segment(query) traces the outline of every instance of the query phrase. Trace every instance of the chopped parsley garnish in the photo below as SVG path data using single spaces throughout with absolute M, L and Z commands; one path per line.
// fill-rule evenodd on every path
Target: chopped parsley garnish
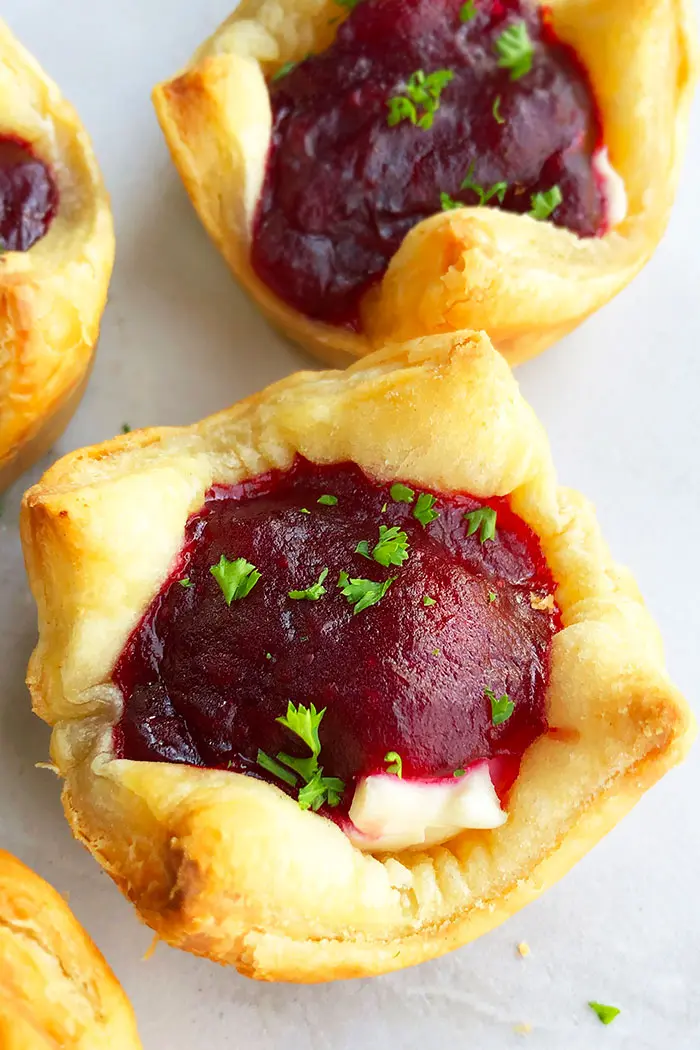
M 338 499 L 336 496 L 329 494 L 324 494 L 318 498 L 317 503 L 322 505 L 329 506 L 336 506 L 338 503 Z
M 550 190 L 536 193 L 531 196 L 531 210 L 528 214 L 533 218 L 540 221 L 548 219 L 554 211 L 563 201 L 563 196 L 559 186 L 555 185 Z
M 402 760 L 399 754 L 395 751 L 389 751 L 384 757 L 385 763 L 390 763 L 387 767 L 386 773 L 395 774 L 398 778 L 402 779 Z
M 495 119 L 499 125 L 506 123 L 505 119 L 502 115 L 500 110 L 501 102 L 501 95 L 499 95 L 495 98 L 492 109 L 492 113 Z
M 301 507 L 303 508 L 300 508 L 300 513 L 308 515 L 311 513 L 309 509 L 305 507 Z
M 385 513 L 387 511 L 388 505 L 385 501 L 381 509 L 381 513 Z
M 326 592 L 326 588 L 322 585 L 328 575 L 329 569 L 325 567 L 321 572 L 318 581 L 307 588 L 302 590 L 292 590 L 287 593 L 290 599 L 297 600 L 307 600 L 314 601 L 319 600 Z
M 367 558 L 372 558 L 385 567 L 392 565 L 400 566 L 408 557 L 408 545 L 407 534 L 400 530 L 398 526 L 388 527 L 381 525 L 379 529 L 379 539 L 370 554 L 368 541 L 360 541 L 355 548 L 355 552 L 360 554 Z
M 495 49 L 499 57 L 498 66 L 509 70 L 513 81 L 517 80 L 531 71 L 534 52 L 534 46 L 529 36 L 528 29 L 525 21 L 520 21 L 508 27 L 497 39 L 495 43 Z
M 424 527 L 435 519 L 439 517 L 439 513 L 433 509 L 436 502 L 436 497 L 427 493 L 423 493 L 418 496 L 413 513 L 413 517 L 421 523 Z
M 422 601 L 423 605 L 426 607 L 430 607 L 436 605 L 436 600 L 431 597 L 427 595 L 424 595 Z
M 271 81 L 275 82 L 287 76 L 299 63 L 295 61 L 288 61 L 281 66 L 271 77 Z
M 313 703 L 307 708 L 301 704 L 297 707 L 289 700 L 286 716 L 277 717 L 276 721 L 298 736 L 309 748 L 315 757 L 319 755 L 321 748 L 318 732 L 319 725 L 325 713 L 325 708 L 317 712 Z
M 440 201 L 442 210 L 445 211 L 453 210 L 465 207 L 463 202 L 455 200 L 447 192 L 440 192 Z
M 441 650 L 438 648 L 434 648 L 432 651 L 432 655 L 436 657 L 440 655 Z
M 485 696 L 489 699 L 491 706 L 491 716 L 493 725 L 500 725 L 507 721 L 513 713 L 515 705 L 505 692 L 499 699 L 491 689 L 487 688 L 484 691 Z
M 468 523 L 467 535 L 471 536 L 479 530 L 479 540 L 482 545 L 484 542 L 495 539 L 497 514 L 493 508 L 484 506 L 464 515 L 465 519 Z
M 497 600 L 497 595 L 496 593 L 491 591 L 488 594 L 487 598 L 489 605 Z
M 468 0 L 460 7 L 459 17 L 461 22 L 464 23 L 471 21 L 477 14 L 475 3 L 475 0 Z
M 121 430 L 123 434 L 127 434 L 131 432 L 132 428 L 131 427 L 128 423 L 123 423 L 121 429 Z
M 411 503 L 414 501 L 415 493 L 411 488 L 401 483 L 394 483 L 390 489 L 390 495 L 392 500 L 396 502 Z
M 620 1013 L 620 1009 L 613 1006 L 602 1004 L 591 1000 L 588 1004 L 604 1025 L 610 1024 Z
M 266 660 L 272 660 L 272 655 L 270 652 L 266 652 L 265 655 Z
M 189 577 L 185 577 L 178 580 L 179 585 L 185 588 L 189 588 L 193 586 L 192 582 Z
M 354 607 L 353 613 L 357 614 L 373 605 L 377 604 L 385 595 L 396 577 L 391 578 L 381 583 L 362 578 L 349 579 L 347 572 L 341 571 L 337 583 L 342 593 Z
M 210 571 L 219 585 L 229 607 L 234 600 L 240 600 L 248 595 L 261 577 L 255 566 L 242 558 L 230 561 L 222 554 L 218 565 L 211 566 Z
M 464 776 L 466 774 L 466 770 L 463 768 L 459 768 L 453 772 L 453 777 L 459 778 Z
M 361 0 L 334 0 L 338 5 L 347 9 L 351 11 L 356 7 Z
M 338 778 L 332 777 L 323 777 L 323 767 L 318 767 L 312 779 L 307 782 L 299 791 L 298 804 L 303 811 L 310 808 L 315 812 L 326 802 L 331 807 L 336 807 L 340 801 L 345 788 L 344 782 Z
M 443 68 L 426 75 L 422 70 L 418 70 L 410 76 L 405 89 L 405 95 L 398 95 L 388 99 L 386 104 L 389 109 L 387 124 L 392 127 L 405 120 L 425 130 L 432 127 L 435 112 L 439 109 L 441 92 L 454 77 L 454 72 Z M 424 111 L 419 116 L 419 107 Z
M 259 749 L 257 755 L 257 764 L 294 788 L 297 783 L 297 778 L 293 773 L 286 769 L 277 761 L 269 756 L 263 751 Z
M 479 197 L 478 206 L 484 206 L 495 196 L 502 205 L 508 187 L 507 182 L 503 181 L 494 183 L 490 188 L 486 189 L 473 181 L 473 176 L 476 162 L 472 162 L 460 188 L 474 192 Z
M 306 758 L 302 758 L 289 755 L 280 751 L 277 755 L 277 759 L 286 766 L 300 775 L 306 783 L 313 778 L 318 768 L 317 755 L 312 755 Z

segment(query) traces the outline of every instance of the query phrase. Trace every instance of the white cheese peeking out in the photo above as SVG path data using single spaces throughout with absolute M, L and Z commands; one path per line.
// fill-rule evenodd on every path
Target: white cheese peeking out
M 592 166 L 594 171 L 600 179 L 607 206 L 607 221 L 610 228 L 617 226 L 626 218 L 628 210 L 628 199 L 624 182 L 622 178 L 610 163 L 607 147 L 603 147 L 594 154 L 592 160 Z
M 371 775 L 360 781 L 355 791 L 349 814 L 352 826 L 347 829 L 348 836 L 357 847 L 366 851 L 392 851 L 441 844 L 465 829 L 494 829 L 507 821 L 507 813 L 502 810 L 486 762 L 479 762 L 470 767 L 463 776 L 433 781 L 402 779 L 390 774 Z

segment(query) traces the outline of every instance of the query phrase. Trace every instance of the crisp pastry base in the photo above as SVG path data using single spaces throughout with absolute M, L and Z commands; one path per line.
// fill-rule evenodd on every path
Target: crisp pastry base
M 388 342 L 469 328 L 485 330 L 512 365 L 520 363 L 545 349 L 620 292 L 650 258 L 667 224 L 683 154 L 698 61 L 691 0 L 548 0 L 557 36 L 575 49 L 588 70 L 600 109 L 610 161 L 624 180 L 629 204 L 627 218 L 603 238 L 583 239 L 554 225 L 490 208 L 468 208 L 436 214 L 410 230 L 380 284 L 366 295 L 362 305 L 363 335 L 309 319 L 280 300 L 253 272 L 249 259 L 254 216 L 263 181 L 273 119 L 266 78 L 285 63 L 328 48 L 336 29 L 328 24 L 345 15 L 336 0 L 244 0 L 178 76 L 154 88 L 154 105 L 175 163 L 200 218 L 238 280 L 277 328 L 331 365 L 342 367 Z
M 8 853 L 0 851 L 0 1047 L 5 1050 L 138 1050 L 141 1046 L 132 1009 L 121 987 L 99 951 L 74 917 L 64 899 L 41 878 Z
M 557 487 L 545 433 L 520 394 L 508 365 L 482 334 L 456 333 L 389 347 L 344 372 L 301 372 L 190 428 L 142 430 L 62 458 L 25 497 L 20 523 L 28 573 L 39 610 L 40 638 L 27 675 L 36 713 L 53 725 L 52 758 L 64 781 L 64 806 L 71 827 L 134 903 L 144 921 L 171 944 L 228 964 L 253 977 L 311 982 L 391 971 L 439 955 L 482 934 L 541 893 L 613 826 L 651 784 L 682 758 L 693 736 L 692 715 L 665 671 L 660 638 L 629 573 L 612 562 L 589 504 L 575 492 Z M 556 598 L 566 626 L 554 637 L 547 699 L 549 720 L 558 732 L 540 738 L 529 748 L 507 803 L 509 821 L 497 830 L 464 832 L 443 846 L 381 857 L 360 853 L 334 823 L 300 806 L 275 786 L 234 772 L 114 759 L 111 729 L 120 716 L 123 699 L 110 678 L 123 645 L 167 576 L 183 541 L 185 523 L 213 483 L 232 484 L 274 468 L 288 468 L 297 452 L 319 464 L 353 460 L 372 476 L 450 492 L 464 490 L 484 498 L 510 493 L 513 509 L 536 531 L 557 584 Z
M 69 420 L 87 382 L 114 259 L 114 237 L 110 207 L 90 141 L 73 108 L 62 97 L 59 90 L 0 21 L 0 111 L 3 133 L 15 134 L 35 146 L 37 155 L 48 164 L 59 191 L 59 209 L 46 235 L 26 252 L 5 252 L 0 255 L 0 490 L 4 489 L 57 439 Z

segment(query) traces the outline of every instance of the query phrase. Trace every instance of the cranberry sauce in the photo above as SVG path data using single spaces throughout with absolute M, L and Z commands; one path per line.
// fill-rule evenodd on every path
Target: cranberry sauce
M 46 234 L 57 209 L 58 201 L 58 190 L 48 167 L 33 154 L 31 146 L 19 138 L 8 136 L 0 136 L 0 249 L 7 251 L 26 251 Z
M 349 788 L 355 777 L 385 769 L 388 750 L 401 754 L 404 776 L 446 776 L 478 759 L 515 755 L 515 771 L 524 749 L 546 729 L 545 696 L 550 640 L 560 621 L 549 596 L 554 587 L 533 532 L 510 510 L 506 499 L 489 501 L 496 513 L 495 539 L 481 542 L 481 527 L 471 537 L 465 514 L 485 505 L 468 495 L 439 496 L 433 509 L 438 515 L 424 526 L 418 518 L 422 502 L 397 502 L 389 485 L 374 484 L 353 463 L 320 468 L 299 457 L 289 472 L 274 472 L 237 486 L 211 490 L 201 511 L 189 520 L 179 564 L 149 608 L 119 659 L 113 678 L 125 696 L 124 714 L 114 736 L 118 757 L 230 768 L 277 781 L 256 763 L 258 749 L 307 757 L 308 747 L 275 720 L 286 714 L 288 701 L 327 710 L 319 728 L 324 775 L 340 777 Z M 211 570 L 223 555 L 230 561 L 244 557 L 261 575 L 248 594 L 228 604 Z M 363 539 L 371 556 L 382 526 L 404 530 L 408 546 L 404 564 L 385 566 L 355 551 Z M 337 585 L 341 571 L 351 578 L 393 583 L 377 603 L 358 611 Z M 514 703 L 512 716 L 496 725 L 489 691 Z M 316 600 L 291 598 L 288 592 L 309 589 L 327 568 L 324 593 Z M 350 805 L 353 791 L 346 791 L 343 804 Z
M 596 107 L 586 75 L 571 50 L 558 43 L 539 8 L 523 0 L 439 0 L 362 0 L 338 29 L 336 39 L 326 52 L 309 57 L 286 75 L 270 82 L 274 124 L 266 177 L 257 212 L 251 262 L 258 276 L 280 297 L 307 316 L 358 329 L 360 298 L 382 276 L 408 230 L 427 217 L 453 202 L 475 205 L 495 187 L 487 204 L 515 212 L 531 211 L 533 194 L 559 188 L 562 200 L 550 220 L 585 237 L 604 232 L 605 204 L 599 181 L 592 170 L 591 156 L 601 137 Z M 409 116 L 390 127 L 389 100 L 410 95 L 409 79 L 420 70 L 427 76 L 441 69 L 453 75 L 439 92 L 439 106 L 428 129 L 412 123 Z M 504 33 L 515 28 L 533 48 L 530 69 L 498 66 Z M 413 108 L 418 121 L 425 111 L 420 104 Z M 467 176 L 474 189 L 461 187 Z

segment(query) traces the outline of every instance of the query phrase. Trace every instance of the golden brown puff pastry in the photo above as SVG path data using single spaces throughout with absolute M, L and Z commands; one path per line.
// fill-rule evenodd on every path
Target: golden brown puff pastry
M 64 899 L 42 879 L 7 852 L 0 851 L 0 1046 L 6 1050 L 138 1050 L 141 1046 L 132 1009 L 122 989 L 101 954 L 74 917 Z
M 109 202 L 87 133 L 73 108 L 4 24 L 0 22 L 0 200 L 3 210 L 0 232 L 3 249 L 0 260 L 0 489 L 8 485 L 60 435 L 77 405 L 87 382 L 114 257 L 114 236 Z M 33 190 L 25 190 L 29 178 Z
M 541 893 L 602 837 L 658 778 L 683 757 L 694 734 L 692 716 L 664 667 L 661 640 L 630 574 L 611 560 L 591 507 L 580 494 L 557 486 L 545 433 L 520 393 L 507 364 L 483 334 L 458 333 L 389 346 L 343 372 L 300 372 L 192 427 L 142 430 L 63 457 L 25 496 L 20 523 L 28 573 L 38 607 L 40 636 L 27 673 L 35 711 L 53 726 L 52 758 L 65 781 L 63 802 L 71 827 L 135 905 L 142 919 L 170 944 L 236 967 L 252 978 L 309 982 L 389 972 L 439 955 L 484 933 Z M 466 491 L 476 500 L 502 500 L 533 531 L 554 580 L 562 628 L 551 639 L 546 705 L 548 723 L 557 732 L 540 734 L 524 754 L 519 774 L 504 803 L 508 819 L 498 829 L 465 831 L 431 848 L 375 853 L 357 848 L 335 821 L 307 809 L 274 783 L 223 768 L 117 758 L 115 728 L 124 711 L 123 694 L 114 683 L 115 665 L 149 605 L 168 579 L 181 594 L 197 594 L 180 561 L 187 520 L 200 511 L 213 485 L 228 486 L 291 466 L 300 455 L 313 465 L 357 464 L 375 482 L 427 488 L 440 499 Z M 299 523 L 339 508 L 315 506 L 303 507 Z M 369 625 L 380 604 L 347 621 Z M 339 657 L 336 677 L 352 681 L 351 667 Z M 267 594 L 264 578 L 245 600 Z M 535 609 L 555 605 L 549 597 L 534 601 Z M 296 604 L 312 613 L 322 601 Z
M 467 207 L 438 213 L 414 226 L 400 245 L 380 283 L 365 294 L 360 310 L 362 323 L 359 333 L 305 316 L 273 293 L 251 268 L 251 238 L 270 145 L 272 114 L 267 79 L 308 55 L 325 51 L 347 12 L 334 0 L 245 0 L 176 77 L 154 88 L 154 103 L 173 158 L 202 221 L 237 278 L 276 327 L 333 366 L 344 366 L 387 342 L 468 328 L 485 330 L 512 365 L 537 354 L 618 293 L 648 261 L 665 228 L 676 189 L 697 65 L 691 0 L 557 0 L 547 5 L 557 37 L 575 50 L 587 71 L 601 115 L 604 140 L 614 169 L 623 179 L 627 202 L 626 217 L 603 237 L 581 238 L 563 228 L 493 208 Z

